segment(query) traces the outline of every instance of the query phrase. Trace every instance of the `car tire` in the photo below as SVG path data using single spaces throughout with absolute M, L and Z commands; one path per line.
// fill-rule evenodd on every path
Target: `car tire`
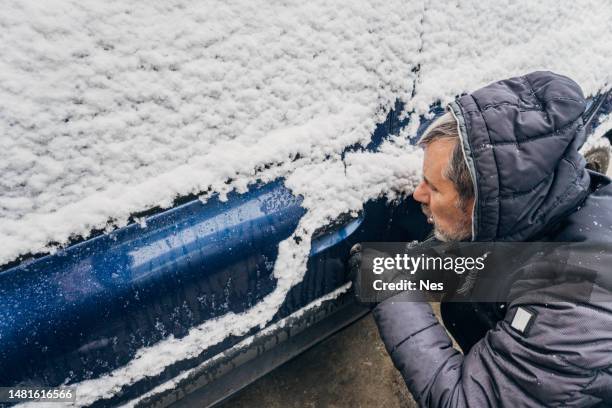
M 610 145 L 606 146 L 600 146 L 594 147 L 585 152 L 584 156 L 587 163 L 586 167 L 591 170 L 595 171 L 602 174 L 606 174 L 608 170 L 610 159 Z

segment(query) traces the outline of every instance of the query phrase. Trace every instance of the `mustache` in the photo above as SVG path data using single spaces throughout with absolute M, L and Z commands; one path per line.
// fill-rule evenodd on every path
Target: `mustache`
M 424 214 L 428 217 L 432 216 L 431 215 L 431 213 L 427 205 L 421 204 L 421 209 Z
M 434 222 L 432 214 L 427 205 L 421 204 L 421 209 L 422 211 L 425 215 L 428 223 L 434 224 Z

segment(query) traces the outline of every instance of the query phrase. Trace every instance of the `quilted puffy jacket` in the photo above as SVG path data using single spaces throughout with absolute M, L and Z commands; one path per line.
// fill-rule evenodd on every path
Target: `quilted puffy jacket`
M 511 282 L 510 295 L 504 313 L 479 338 L 464 355 L 455 350 L 444 328 L 439 324 L 428 303 L 404 302 L 391 298 L 379 304 L 373 312 L 386 348 L 419 404 L 425 407 L 569 407 L 612 406 L 612 302 L 573 301 L 561 287 L 549 286 L 543 289 L 513 290 L 522 283 Z M 455 100 L 449 107 L 459 124 L 460 138 L 475 187 L 473 241 L 535 241 L 612 243 L 612 186 L 608 177 L 585 170 L 585 161 L 578 151 L 585 139 L 582 117 L 586 103 L 580 87 L 569 78 L 549 72 L 534 72 L 527 75 L 497 82 Z M 593 292 L 612 299 L 612 253 L 606 251 L 596 266 Z M 533 319 L 528 330 L 521 331 L 512 325 L 527 309 Z M 541 290 L 546 290 L 547 301 L 543 301 Z

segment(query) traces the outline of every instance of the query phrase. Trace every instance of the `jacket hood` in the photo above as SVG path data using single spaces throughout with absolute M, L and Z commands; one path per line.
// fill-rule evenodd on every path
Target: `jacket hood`
M 522 241 L 534 239 L 576 209 L 588 194 L 589 178 L 584 158 L 578 151 L 585 138 L 582 116 L 587 105 L 580 87 L 569 78 L 550 72 L 534 72 L 524 76 L 512 78 L 493 83 L 472 93 L 458 97 L 449 107 L 458 123 L 460 137 L 465 157 L 474 183 L 475 195 L 472 230 L 472 241 Z

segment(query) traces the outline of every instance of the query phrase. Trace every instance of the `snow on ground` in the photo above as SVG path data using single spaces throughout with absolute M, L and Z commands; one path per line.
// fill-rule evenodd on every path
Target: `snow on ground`
M 25 253 L 49 250 L 49 242 L 64 243 L 72 236 L 87 235 L 92 229 L 125 225 L 129 214 L 156 206 L 169 207 L 175 197 L 192 193 L 244 191 L 250 182 L 285 177 L 287 187 L 304 196 L 306 212 L 294 234 L 281 244 L 275 270 L 277 289 L 252 309 L 240 315 L 229 314 L 194 329 L 184 339 L 169 338 L 139 352 L 138 358 L 107 376 L 80 384 L 78 405 L 85 405 L 147 375 L 158 373 L 170 362 L 193 355 L 231 334 L 239 335 L 269 322 L 290 288 L 302 279 L 310 246 L 310 233 L 343 212 L 359 210 L 365 200 L 384 193 L 393 196 L 411 190 L 418 181 L 421 155 L 406 143 L 417 123 L 375 152 L 354 152 L 341 159 L 343 147 L 359 142 L 365 145 L 377 122 L 382 120 L 397 98 L 416 114 L 427 113 L 430 104 L 496 80 L 538 69 L 551 69 L 576 79 L 589 95 L 612 82 L 612 45 L 606 39 L 612 19 L 612 7 L 600 1 L 575 3 L 548 1 L 456 2 L 404 1 L 324 2 L 207 1 L 119 2 L 23 0 L 6 3 L 0 18 L 0 151 L 0 265 Z

